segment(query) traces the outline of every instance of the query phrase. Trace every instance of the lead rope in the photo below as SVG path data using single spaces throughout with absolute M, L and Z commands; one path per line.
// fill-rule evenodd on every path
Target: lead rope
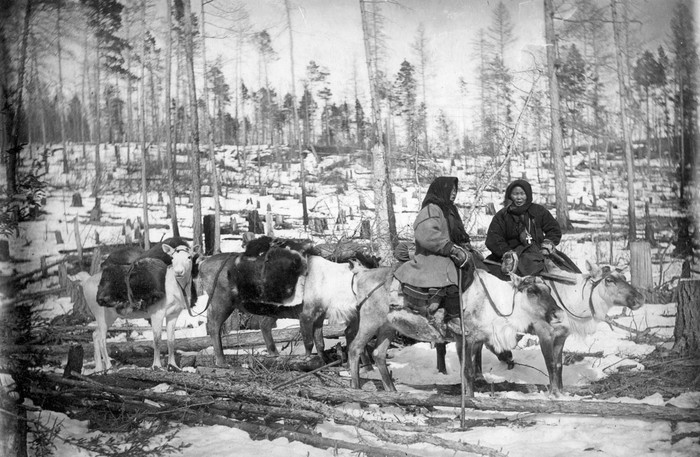
M 466 356 L 466 336 L 464 319 L 465 321 L 463 302 L 462 279 L 462 271 L 458 269 L 458 282 L 459 300 L 460 316 L 461 338 L 462 341 L 461 354 L 462 363 L 460 381 L 461 379 L 461 404 L 460 425 L 463 430 L 466 426 L 466 396 L 465 391 L 466 385 L 465 364 L 467 363 Z M 469 362 L 471 364 L 471 354 Z
M 582 316 L 578 315 L 567 308 L 564 302 L 559 293 L 554 280 L 550 280 L 550 285 L 552 290 L 553 290 L 556 297 L 561 305 L 560 308 L 567 312 L 572 316 L 579 319 L 586 319 L 588 316 Z M 585 282 L 582 288 L 582 295 L 585 288 Z M 548 271 L 547 267 L 545 262 L 545 271 Z
M 506 318 L 511 316 L 513 314 L 515 305 L 515 296 L 516 292 L 514 287 L 512 302 L 512 308 L 510 314 L 505 314 L 501 313 L 492 297 L 491 296 L 483 280 L 476 270 L 475 270 L 474 274 L 477 276 L 486 295 L 492 307 L 498 316 Z

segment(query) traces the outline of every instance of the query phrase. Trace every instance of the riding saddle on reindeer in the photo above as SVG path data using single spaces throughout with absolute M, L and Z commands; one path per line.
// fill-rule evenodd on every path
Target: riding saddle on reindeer
M 412 271 L 416 253 L 414 243 L 399 243 L 393 255 L 400 262 L 392 277 L 397 280 L 398 288 L 395 292 L 399 298 L 391 305 L 389 319 L 394 326 L 401 329 L 403 334 L 410 335 L 416 340 L 439 342 L 446 341 L 448 333 L 461 334 L 460 311 L 461 301 L 460 296 L 473 282 L 475 268 L 486 269 L 481 254 L 469 245 L 459 246 L 460 254 L 447 257 L 439 270 L 443 273 L 448 284 L 436 287 L 427 287 L 420 285 Z

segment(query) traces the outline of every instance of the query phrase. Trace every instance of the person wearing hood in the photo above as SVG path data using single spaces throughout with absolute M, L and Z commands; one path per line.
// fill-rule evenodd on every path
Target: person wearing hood
M 562 253 L 554 249 L 561 240 L 562 234 L 559 224 L 549 211 L 543 206 L 533 202 L 531 185 L 525 180 L 520 179 L 512 182 L 507 188 L 505 194 L 505 206 L 494 215 L 487 232 L 485 245 L 492 252 L 486 259 L 502 263 L 501 270 L 504 275 L 514 271 L 520 275 L 536 275 L 543 271 L 545 266 L 544 261 L 546 255 L 556 254 L 563 263 L 562 268 L 573 271 L 579 271 L 574 263 Z
M 438 329 L 454 317 L 459 317 L 458 271 L 469 266 L 472 258 L 470 240 L 454 202 L 458 191 L 458 179 L 454 177 L 438 177 L 430 185 L 414 224 L 415 254 L 396 269 L 395 276 L 404 286 L 404 295 L 411 294 L 405 287 L 412 286 L 412 290 L 424 292 L 423 299 L 409 300 L 410 308 L 427 318 Z

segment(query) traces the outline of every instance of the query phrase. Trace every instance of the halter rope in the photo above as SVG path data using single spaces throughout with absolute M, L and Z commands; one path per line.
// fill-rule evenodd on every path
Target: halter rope
M 474 275 L 477 276 L 481 284 L 492 307 L 498 316 L 507 318 L 511 316 L 514 312 L 515 304 L 515 294 L 517 293 L 514 286 L 514 289 L 512 303 L 512 308 L 510 313 L 506 315 L 500 312 L 496 305 L 487 288 L 480 274 L 479 275 L 475 268 Z M 460 293 L 461 295 L 461 290 Z

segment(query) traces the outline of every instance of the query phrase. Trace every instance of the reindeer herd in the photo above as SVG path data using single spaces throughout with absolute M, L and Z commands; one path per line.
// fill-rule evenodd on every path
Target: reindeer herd
M 392 267 L 375 267 L 369 262 L 336 263 L 321 256 L 310 242 L 262 237 L 248 243 L 244 252 L 219 254 L 206 257 L 181 238 L 170 238 L 146 251 L 136 248 L 125 248 L 115 251 L 105 260 L 100 271 L 83 282 L 84 297 L 98 324 L 93 334 L 96 372 L 112 368 L 106 345 L 107 330 L 117 318 L 149 318 L 153 331 L 154 358 L 152 369 L 163 369 L 159 348 L 164 319 L 167 331 L 168 369 L 176 369 L 174 328 L 181 311 L 207 312 L 207 330 L 212 342 L 217 366 L 226 366 L 221 339 L 222 326 L 235 309 L 262 316 L 260 327 L 269 354 L 278 354 L 271 332 L 278 318 L 298 318 L 306 354 L 311 355 L 314 348 L 325 363 L 330 362 L 324 350 L 323 325 L 325 321 L 345 326 L 351 387 L 360 388 L 360 363 L 372 341 L 374 359 L 385 390 L 396 390 L 386 362 L 387 349 L 397 332 L 418 340 L 422 336 L 412 331 L 411 319 L 423 319 L 417 315 L 407 317 L 391 310 L 402 309 L 403 299 Z M 623 306 L 634 310 L 642 306 L 642 295 L 631 286 L 619 272 L 587 263 L 586 274 L 564 272 L 549 261 L 547 278 L 511 276 L 511 281 L 503 281 L 484 270 L 473 269 L 473 279 L 461 296 L 463 319 L 461 330 L 451 330 L 443 339 L 431 339 L 436 343 L 456 342 L 466 381 L 466 395 L 474 396 L 473 382 L 481 376 L 481 350 L 484 344 L 496 354 L 516 347 L 519 332 L 537 335 L 549 376 L 549 392 L 554 395 L 562 393 L 562 355 L 564 343 L 570 334 L 592 334 L 612 306 Z

